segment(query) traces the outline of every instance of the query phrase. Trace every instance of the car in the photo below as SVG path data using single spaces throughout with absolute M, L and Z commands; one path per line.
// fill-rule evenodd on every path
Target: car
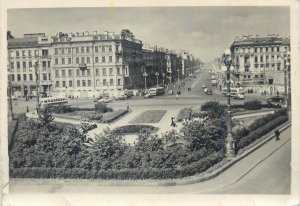
M 206 85 L 204 84 L 203 83 L 202 88 L 206 88 Z
M 206 92 L 207 95 L 212 95 L 212 90 L 211 89 L 207 89 Z
M 102 99 L 102 96 L 94 98 L 94 100 L 92 101 L 97 102 L 101 99 Z
M 208 88 L 204 88 L 204 93 L 207 93 Z
M 148 93 L 144 95 L 144 98 L 152 98 L 154 96 L 149 93 Z
M 173 95 L 174 91 L 173 93 L 173 90 L 169 90 L 168 93 L 169 95 Z
M 122 94 L 117 96 L 116 95 L 115 99 L 120 100 L 126 100 L 128 97 L 124 94 Z
M 98 100 L 98 102 L 107 103 L 113 102 L 111 101 L 113 100 L 108 97 L 105 97 L 103 98 Z
M 238 93 L 232 96 L 234 100 L 235 99 L 242 100 L 245 98 L 244 94 Z
M 268 99 L 267 102 L 269 107 L 272 107 L 273 106 L 282 108 L 284 104 L 284 97 L 279 95 L 275 95 L 277 96 L 274 96 Z

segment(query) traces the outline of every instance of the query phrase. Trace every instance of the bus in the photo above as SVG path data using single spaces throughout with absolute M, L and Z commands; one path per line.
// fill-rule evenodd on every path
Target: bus
M 162 95 L 166 92 L 165 91 L 164 87 L 155 87 L 157 88 L 153 88 L 149 89 L 150 96 L 151 95 L 155 96 Z
M 68 102 L 68 100 L 64 97 L 49 97 L 45 98 L 41 98 L 40 100 L 40 103 L 41 107 L 50 106 L 58 105 L 63 104 L 67 104 Z

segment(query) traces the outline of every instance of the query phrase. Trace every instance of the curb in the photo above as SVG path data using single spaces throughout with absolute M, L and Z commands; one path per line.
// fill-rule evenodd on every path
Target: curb
M 209 174 L 204 176 L 200 174 L 179 179 L 156 180 L 152 179 L 144 180 L 101 180 L 97 179 L 93 180 L 89 179 L 82 179 L 78 180 L 74 179 L 38 179 L 10 178 L 10 182 L 14 184 L 14 181 L 19 181 L 19 184 L 23 182 L 26 184 L 39 185 L 47 184 L 50 185 L 82 185 L 105 186 L 168 186 L 185 185 L 198 183 L 206 181 L 214 178 L 232 166 L 236 163 L 256 150 L 274 138 L 273 130 L 268 133 L 266 139 L 256 144 L 252 148 L 233 159 L 219 168 L 215 170 Z M 263 159 L 258 162 L 255 166 L 250 168 L 247 172 L 243 174 L 232 183 L 236 182 L 245 175 L 249 172 L 256 166 L 277 150 L 279 149 L 279 147 L 272 152 Z M 284 131 L 291 126 L 291 122 L 289 121 L 282 124 L 280 128 L 279 127 L 280 132 Z M 287 139 L 282 145 L 288 141 Z

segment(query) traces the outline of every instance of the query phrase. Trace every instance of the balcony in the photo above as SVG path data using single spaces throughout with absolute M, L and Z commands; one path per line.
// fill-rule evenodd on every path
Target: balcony
M 79 69 L 83 70 L 87 69 L 87 65 L 85 63 L 81 63 L 80 65 L 79 63 Z
M 250 66 L 250 62 L 246 62 L 245 61 L 244 66 L 249 67 Z

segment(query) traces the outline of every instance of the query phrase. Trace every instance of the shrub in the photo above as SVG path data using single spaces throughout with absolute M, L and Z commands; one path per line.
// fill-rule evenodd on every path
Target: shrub
M 141 133 L 139 132 L 144 131 L 146 130 L 150 132 L 154 132 L 157 131 L 158 128 L 155 127 L 151 125 L 124 125 L 126 126 L 121 126 L 116 128 L 111 131 L 112 133 L 119 134 L 124 134 Z
M 214 101 L 210 101 L 208 102 L 207 102 L 202 105 L 201 106 L 201 111 L 206 111 L 210 117 L 214 118 L 217 117 L 217 118 L 221 116 L 224 112 L 226 108 L 226 105 L 220 105 L 219 102 Z
M 169 179 L 180 178 L 197 174 L 205 171 L 212 166 L 219 162 L 223 159 L 221 153 L 214 153 L 202 158 L 198 161 L 186 166 L 178 168 L 169 168 L 165 169 L 161 168 L 148 168 L 146 169 L 134 168 L 99 170 L 92 170 L 80 168 L 56 168 L 34 167 L 30 168 L 26 167 L 22 168 L 10 168 L 9 172 L 11 177 L 16 178 L 48 178 L 46 179 L 55 178 L 88 179 L 117 179 L 121 180 L 132 179 Z
M 126 114 L 127 112 L 128 114 L 128 110 L 120 109 L 120 110 L 109 112 L 108 112 L 104 114 L 103 113 L 102 121 L 100 122 L 104 123 L 108 123 L 112 122 L 122 116 Z
M 265 135 L 280 125 L 288 120 L 288 116 L 287 115 L 283 115 L 269 122 L 264 125 L 259 127 L 255 130 L 250 130 L 250 133 L 249 131 L 241 130 L 240 132 L 241 134 L 239 135 L 246 135 L 244 136 L 239 136 L 239 138 L 237 140 L 237 147 L 236 145 L 237 151 L 247 146 L 264 135 Z
M 250 100 L 252 101 L 248 101 L 244 102 L 244 106 L 246 110 L 260 110 L 262 108 L 262 104 L 261 101 L 257 100 Z
M 104 113 L 113 111 L 112 110 L 112 108 L 108 107 L 107 106 L 105 103 L 99 102 L 95 104 L 95 112 Z
M 192 116 L 192 109 L 190 108 L 184 108 L 182 109 L 181 109 L 177 115 L 177 121 L 180 122 L 181 122 L 185 119 L 190 119 Z
M 101 122 L 101 121 L 103 118 L 103 114 L 94 112 L 95 113 L 91 113 L 88 117 L 89 120 L 95 120 Z
M 74 111 L 72 107 L 70 105 L 64 104 L 59 104 L 61 105 L 51 106 L 51 110 L 53 113 L 60 114 L 72 112 Z

